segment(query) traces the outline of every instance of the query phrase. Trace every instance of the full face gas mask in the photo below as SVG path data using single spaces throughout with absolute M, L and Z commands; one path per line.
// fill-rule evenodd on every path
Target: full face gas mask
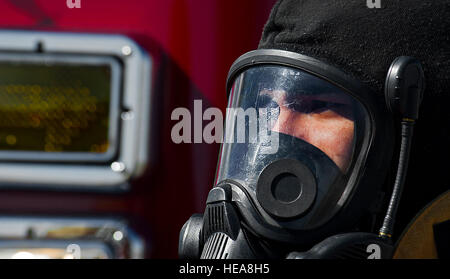
M 419 62 L 409 57 L 399 57 L 393 62 L 386 79 L 384 103 L 379 101 L 371 90 L 339 70 L 322 62 L 300 54 L 281 50 L 256 50 L 243 55 L 232 66 L 228 77 L 227 90 L 229 96 L 224 143 L 221 148 L 214 188 L 209 192 L 205 214 L 191 216 L 180 232 L 179 253 L 181 258 L 202 258 L 206 259 L 245 258 L 367 258 L 374 247 L 381 249 L 376 257 L 389 258 L 392 249 L 389 242 L 394 218 L 406 172 L 413 124 L 417 117 L 424 87 L 423 72 Z M 394 125 L 396 119 L 402 119 L 402 137 L 398 171 L 388 212 L 379 234 L 372 232 L 354 232 L 364 214 L 376 205 L 393 154 L 394 138 Z

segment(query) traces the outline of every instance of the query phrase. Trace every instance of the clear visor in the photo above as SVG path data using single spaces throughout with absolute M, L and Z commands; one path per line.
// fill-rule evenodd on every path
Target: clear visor
M 217 171 L 216 184 L 228 178 L 238 182 L 251 190 L 255 190 L 258 178 L 265 167 L 280 159 L 292 159 L 300 161 L 310 169 L 314 174 L 319 185 L 319 196 L 333 196 L 335 200 L 342 194 L 359 152 L 366 126 L 367 113 L 363 105 L 353 97 L 338 87 L 320 78 L 301 70 L 282 66 L 256 66 L 245 71 L 235 79 L 230 93 L 229 106 L 227 110 L 226 129 Z M 334 185 L 338 180 L 341 185 Z

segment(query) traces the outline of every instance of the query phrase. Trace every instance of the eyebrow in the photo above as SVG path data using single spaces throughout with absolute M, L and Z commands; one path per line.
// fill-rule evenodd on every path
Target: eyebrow
M 336 103 L 342 104 L 349 105 L 353 104 L 353 100 L 350 96 L 342 94 L 343 93 L 320 93 L 316 95 L 305 95 L 301 97 L 304 98 L 321 101 L 325 102 Z
M 324 93 L 310 94 L 290 93 L 283 90 L 273 90 L 265 89 L 260 91 L 260 94 L 271 96 L 275 99 L 279 99 L 280 97 L 284 97 L 284 99 L 289 99 L 297 97 L 303 99 L 316 100 L 325 102 L 336 103 L 342 104 L 349 105 L 353 104 L 353 100 L 352 97 L 347 95 L 343 93 Z

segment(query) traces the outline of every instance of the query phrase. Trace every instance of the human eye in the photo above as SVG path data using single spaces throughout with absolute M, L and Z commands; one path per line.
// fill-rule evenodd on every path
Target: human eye
M 312 100 L 310 106 L 310 112 L 315 113 L 319 113 L 323 111 L 330 110 L 339 110 L 346 109 L 344 108 L 348 105 L 341 103 L 336 102 L 332 102 L 317 100 Z

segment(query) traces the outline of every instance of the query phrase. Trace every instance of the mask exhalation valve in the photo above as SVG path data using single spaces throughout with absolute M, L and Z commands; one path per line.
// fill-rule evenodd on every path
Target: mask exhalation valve
M 265 168 L 261 174 L 257 184 L 257 198 L 263 208 L 271 215 L 282 218 L 294 218 L 306 212 L 313 205 L 317 191 L 317 186 L 315 178 L 313 174 L 308 167 L 296 160 L 288 159 L 283 159 L 274 162 Z

